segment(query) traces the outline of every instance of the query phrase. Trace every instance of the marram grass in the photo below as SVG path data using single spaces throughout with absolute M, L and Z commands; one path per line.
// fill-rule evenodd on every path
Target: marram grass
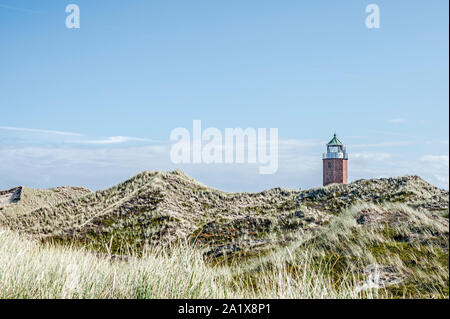
M 179 174 L 144 173 L 123 183 L 96 193 L 70 188 L 35 193 L 25 189 L 21 201 L 0 208 L 0 298 L 449 298 L 448 253 L 448 193 L 436 189 L 417 178 L 392 179 L 393 189 L 386 192 L 386 181 L 374 180 L 364 187 L 358 182 L 346 186 L 338 185 L 307 191 L 301 196 L 302 205 L 293 203 L 297 193 L 279 189 L 259 194 L 228 194 L 212 190 L 196 191 L 201 186 Z M 205 258 L 204 254 L 221 245 L 240 245 L 235 254 Z M 156 247 L 150 244 L 156 242 L 149 230 L 159 233 L 168 226 L 174 227 L 167 238 L 158 239 Z M 191 244 L 187 235 L 197 228 L 205 230 L 201 241 Z M 229 214 L 246 202 L 252 203 L 243 208 L 248 219 L 242 219 L 239 214 Z M 190 197 L 199 199 L 205 205 L 184 207 Z M 245 243 L 257 243 L 261 239 L 270 244 L 261 249 Z M 158 191 L 163 177 L 167 179 L 165 196 Z M 149 239 L 148 245 L 133 245 L 134 240 Z M 202 228 L 209 220 L 215 220 L 216 228 Z M 351 200 L 347 195 L 360 191 L 362 195 Z M 75 199 L 65 202 L 64 197 L 73 195 Z M 214 235 L 218 241 L 204 241 Z M 160 214 L 164 211 L 175 213 L 168 216 Z M 395 201 L 384 198 L 391 193 Z M 381 195 L 387 202 L 377 203 Z M 420 184 L 416 188 L 409 185 L 416 182 Z M 408 190 L 397 190 L 398 184 Z M 258 219 L 268 223 L 257 224 Z M 110 254 L 127 254 L 121 257 Z M 376 193 L 371 186 L 378 186 Z M 377 202 L 369 202 L 375 196 Z M 239 236 L 227 236 L 241 232 Z
M 320 268 L 307 262 L 308 258 L 306 253 L 303 262 L 297 265 L 297 271 L 295 277 L 291 272 L 291 267 L 286 264 L 286 258 L 290 253 L 288 248 L 272 255 L 272 263 L 266 268 L 259 269 L 256 279 L 249 276 L 245 269 L 235 265 L 212 266 L 207 264 L 198 250 L 185 245 L 170 248 L 167 252 L 157 249 L 145 253 L 143 257 L 137 258 L 130 257 L 127 261 L 115 261 L 107 256 L 98 256 L 84 249 L 48 244 L 43 245 L 22 237 L 8 230 L 0 230 L 0 298 L 223 298 L 359 298 L 363 296 L 354 290 L 355 278 L 350 275 L 340 284 L 336 285 L 320 272 Z M 380 297 L 370 292 L 363 297 Z
M 184 242 L 179 242 L 170 246 L 158 246 L 130 255 L 123 259 L 74 244 L 41 243 L 25 235 L 4 229 L 0 231 L 0 298 L 448 298 L 448 220 L 438 216 L 433 217 L 424 212 L 415 210 L 405 205 L 391 204 L 378 206 L 371 204 L 360 204 L 353 206 L 316 233 L 299 231 L 295 236 L 298 240 L 247 259 L 218 263 L 204 258 L 201 249 Z M 355 221 L 365 212 L 376 218 L 383 218 L 375 223 L 360 224 Z

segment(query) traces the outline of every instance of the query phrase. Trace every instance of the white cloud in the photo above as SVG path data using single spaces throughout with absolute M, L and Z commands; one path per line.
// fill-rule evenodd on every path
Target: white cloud
M 416 143 L 412 141 L 390 141 L 388 142 L 371 143 L 361 144 L 349 144 L 348 147 L 383 147 L 394 146 L 411 145 Z
M 357 153 L 354 153 L 350 154 L 350 159 L 355 160 L 364 160 L 364 161 L 368 160 L 373 161 L 383 161 L 388 159 L 391 158 L 391 154 L 387 152 L 361 152 Z
M 227 191 L 259 191 L 277 186 L 294 189 L 316 187 L 322 185 L 322 165 L 321 154 L 323 150 L 319 142 L 296 140 L 280 140 L 278 172 L 272 175 L 259 175 L 258 170 L 259 164 L 193 164 L 175 165 L 170 160 L 170 142 L 132 146 L 123 142 L 127 138 L 117 138 L 113 144 L 97 143 L 87 147 L 80 144 L 61 144 L 64 146 L 12 146 L 0 148 L 0 189 L 5 189 L 20 185 L 35 187 L 51 187 L 63 185 L 85 186 L 94 189 L 106 188 L 122 181 L 144 170 L 160 170 L 164 171 L 181 168 L 189 175 L 210 186 Z M 362 178 L 374 178 L 412 174 L 417 174 L 438 187 L 448 188 L 449 156 L 445 155 L 424 154 L 412 157 L 408 154 L 379 151 L 349 152 L 349 175 L 350 181 Z
M 325 142 L 312 139 L 282 139 L 284 140 L 279 140 L 279 143 L 280 147 L 289 148 L 299 148 L 312 147 L 321 145 L 323 146 L 327 143 Z
M 66 139 L 61 142 L 65 142 L 63 143 L 82 144 L 104 145 L 111 144 L 116 144 L 130 142 L 134 141 L 139 142 L 158 142 L 151 139 L 134 137 L 124 136 L 111 136 L 103 139 L 85 139 L 87 140 L 80 139 L 76 140 L 70 139 Z M 34 134 L 45 134 L 58 136 L 73 137 L 80 137 L 87 138 L 87 136 L 83 134 L 64 131 L 60 131 L 43 129 L 26 128 L 6 126 L 0 126 L 0 130 L 5 130 L 9 131 L 22 132 Z
M 449 140 L 429 140 L 431 141 L 426 141 L 425 144 L 428 145 L 438 144 L 439 145 L 449 145 Z
M 0 168 L 0 189 L 6 189 L 12 186 L 23 185 L 33 187 L 44 188 L 65 185 L 83 186 L 93 189 L 106 188 L 122 181 L 144 170 L 167 170 L 172 168 L 168 155 L 168 148 L 163 145 L 150 145 L 137 147 L 101 147 L 94 148 L 72 147 L 45 147 L 39 146 L 17 147 L 8 147 L 0 148 L 1 163 Z
M 425 155 L 420 158 L 421 161 L 424 162 L 428 163 L 432 165 L 436 165 L 449 168 L 449 156 L 447 155 Z
M 407 119 L 403 118 L 394 118 L 396 119 L 392 119 L 388 120 L 388 123 L 395 124 L 399 124 L 408 122 L 407 121 Z
M 42 12 L 25 8 L 23 8 L 12 6 L 1 4 L 0 3 L 0 8 L 8 9 L 18 11 L 32 13 L 42 13 Z
M 50 130 L 41 129 L 25 128 L 14 127 L 6 126 L 0 126 L 1 131 L 2 130 L 17 131 L 33 133 L 39 133 L 56 135 L 69 136 L 83 136 L 83 134 L 77 133 L 60 131 Z
M 123 136 L 112 136 L 104 139 L 96 140 L 74 141 L 74 143 L 87 144 L 94 144 L 98 145 L 113 144 L 124 143 L 132 141 L 147 142 L 157 142 L 157 141 L 150 139 L 133 137 Z

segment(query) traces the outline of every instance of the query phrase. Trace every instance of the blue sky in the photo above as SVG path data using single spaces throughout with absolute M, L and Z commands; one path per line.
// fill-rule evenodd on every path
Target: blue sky
M 334 132 L 348 146 L 350 179 L 418 174 L 435 185 L 448 189 L 449 150 L 448 141 L 448 70 L 448 1 L 388 1 L 384 0 L 308 1 L 273 0 L 189 1 L 48 1 L 0 0 L 0 189 L 21 185 L 36 187 L 51 187 L 70 184 L 98 189 L 110 186 L 143 170 L 169 170 L 180 167 L 188 174 L 211 186 L 231 191 L 255 191 L 271 187 L 306 188 L 321 185 L 321 153 Z M 197 164 L 176 166 L 170 162 L 168 141 L 171 130 L 177 127 L 192 128 L 193 119 L 201 119 L 204 127 L 231 128 L 278 128 L 280 141 L 279 171 L 273 175 L 258 175 L 258 165 L 242 164 L 215 165 Z M 65 8 L 68 3 L 78 4 L 81 12 L 81 29 L 67 29 Z M 365 8 L 370 2 L 380 6 L 380 29 L 367 29 Z

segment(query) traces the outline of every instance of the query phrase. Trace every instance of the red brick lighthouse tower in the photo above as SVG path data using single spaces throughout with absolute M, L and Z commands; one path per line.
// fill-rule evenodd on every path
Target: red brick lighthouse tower
M 345 147 L 338 139 L 335 134 L 331 141 L 327 145 L 327 153 L 323 153 L 323 186 L 333 183 L 347 184 L 348 176 L 347 166 L 348 158 L 347 153 Z

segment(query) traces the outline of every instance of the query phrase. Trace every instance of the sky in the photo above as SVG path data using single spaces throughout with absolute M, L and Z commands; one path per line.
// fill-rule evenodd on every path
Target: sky
M 83 186 L 95 190 L 112 186 L 144 170 L 171 170 L 180 168 L 190 176 L 210 186 L 228 191 L 259 191 L 273 187 L 303 189 L 322 186 L 322 153 L 335 132 L 346 146 L 349 156 L 349 180 L 417 174 L 438 187 L 449 189 L 449 84 L 448 1 L 326 0 L 315 1 L 235 0 L 108 1 L 76 0 L 0 0 L 0 190 L 22 185 L 43 188 L 65 185 Z M 278 171 L 274 174 L 259 175 L 259 164 L 174 164 L 169 156 L 171 147 L 170 132 L 181 126 L 192 132 L 193 120 L 202 120 L 202 128 L 213 127 L 223 132 L 227 128 L 277 128 L 279 141 Z M 366 5 L 374 3 L 380 7 L 380 28 L 366 28 Z M 80 8 L 80 29 L 66 28 L 66 6 L 72 3 Z

